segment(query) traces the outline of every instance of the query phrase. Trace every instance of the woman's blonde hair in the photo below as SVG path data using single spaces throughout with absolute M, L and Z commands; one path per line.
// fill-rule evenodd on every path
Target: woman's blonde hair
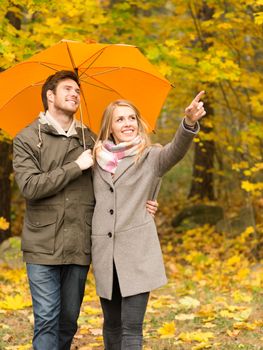
M 129 107 L 134 110 L 137 119 L 138 125 L 138 133 L 142 139 L 142 143 L 143 147 L 139 152 L 137 159 L 140 157 L 145 148 L 151 145 L 150 139 L 148 135 L 148 127 L 146 123 L 143 119 L 139 111 L 134 104 L 127 100 L 116 100 L 108 105 L 105 110 L 103 114 L 100 127 L 100 131 L 94 147 L 94 155 L 96 158 L 96 149 L 99 143 L 108 140 L 114 141 L 113 137 L 111 133 L 111 128 L 113 116 L 113 113 L 116 107 L 125 106 Z

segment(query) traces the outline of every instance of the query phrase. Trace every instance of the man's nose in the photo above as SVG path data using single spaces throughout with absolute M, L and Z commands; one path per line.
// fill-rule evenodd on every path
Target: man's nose
M 71 92 L 72 96 L 76 96 L 75 97 L 79 96 L 79 93 L 77 91 L 73 90 L 71 90 Z

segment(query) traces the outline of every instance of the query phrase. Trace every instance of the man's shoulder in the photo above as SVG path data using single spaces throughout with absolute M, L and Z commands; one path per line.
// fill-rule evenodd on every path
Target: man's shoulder
M 97 138 L 97 136 L 89 127 L 84 124 L 83 123 L 83 126 L 81 122 L 77 120 L 76 123 L 76 130 L 79 135 L 82 135 L 82 128 L 83 128 L 85 136 L 86 141 L 89 143 L 94 144 Z
M 38 132 L 39 118 L 36 118 L 33 122 L 26 126 L 20 131 L 17 134 L 14 139 L 14 140 L 27 138 L 31 138 L 38 135 Z

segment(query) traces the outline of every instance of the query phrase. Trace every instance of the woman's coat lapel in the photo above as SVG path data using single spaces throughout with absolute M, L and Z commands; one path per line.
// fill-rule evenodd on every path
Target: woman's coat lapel
M 115 184 L 120 177 L 133 165 L 135 160 L 135 156 L 130 156 L 132 157 L 127 157 L 121 160 L 118 165 L 115 173 L 113 177 L 109 172 L 108 172 L 104 170 L 97 164 L 97 168 L 100 174 L 104 181 L 105 181 L 110 185 L 111 185 Z

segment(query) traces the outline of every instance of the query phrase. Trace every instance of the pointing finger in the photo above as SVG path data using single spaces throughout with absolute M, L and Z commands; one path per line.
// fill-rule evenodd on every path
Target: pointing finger
M 198 93 L 194 99 L 193 102 L 199 102 L 199 101 L 201 98 L 205 93 L 205 91 L 202 91 Z

